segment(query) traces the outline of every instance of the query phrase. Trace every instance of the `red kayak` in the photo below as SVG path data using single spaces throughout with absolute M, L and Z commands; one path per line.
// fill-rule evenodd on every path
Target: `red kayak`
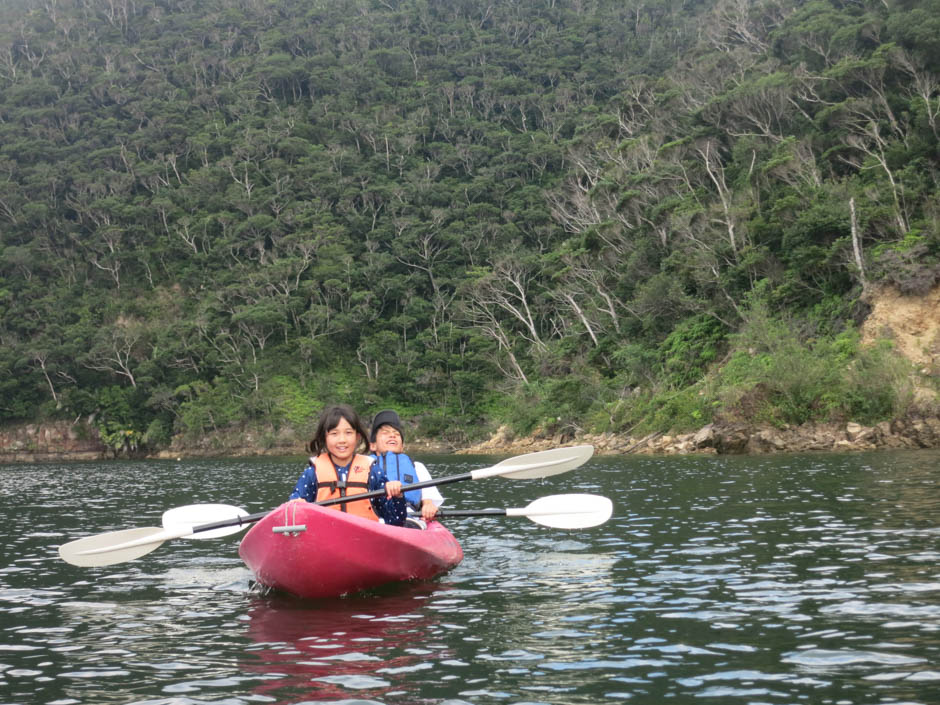
M 250 529 L 240 544 L 238 553 L 262 585 L 306 598 L 333 597 L 399 581 L 431 578 L 456 566 L 463 559 L 463 551 L 453 535 L 440 522 L 432 521 L 425 530 L 391 526 L 306 502 L 291 501 L 273 510 Z

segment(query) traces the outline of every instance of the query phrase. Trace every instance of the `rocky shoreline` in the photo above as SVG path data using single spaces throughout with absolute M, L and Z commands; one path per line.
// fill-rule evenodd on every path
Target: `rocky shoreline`
M 676 435 L 655 434 L 639 437 L 621 434 L 539 434 L 516 438 L 507 427 L 501 428 L 489 440 L 467 447 L 457 448 L 426 440 L 409 439 L 408 450 L 417 453 L 512 455 L 574 444 L 592 444 L 598 455 L 648 454 L 653 455 L 705 454 L 751 454 L 824 451 L 837 452 L 866 451 L 884 449 L 940 449 L 940 417 L 914 416 L 870 426 L 850 422 L 842 424 L 807 424 L 785 428 L 751 426 L 743 424 L 710 424 L 694 433 Z M 80 461 L 104 460 L 115 457 L 115 453 L 101 442 L 95 429 L 87 423 L 56 422 L 47 424 L 30 424 L 0 429 L 0 463 Z M 201 457 L 303 456 L 305 441 L 291 431 L 237 429 L 187 442 L 177 438 L 168 449 L 140 457 L 177 459 Z
M 502 429 L 490 440 L 456 452 L 461 453 L 499 453 L 514 454 L 578 443 L 592 444 L 599 455 L 638 454 L 662 455 L 697 454 L 759 454 L 780 452 L 847 451 L 867 451 L 883 449 L 940 449 L 940 417 L 912 417 L 868 426 L 850 422 L 843 424 L 807 424 L 782 428 L 750 426 L 742 424 L 710 424 L 694 433 L 675 435 L 653 433 L 639 438 L 609 433 L 566 436 L 513 438 L 507 429 Z

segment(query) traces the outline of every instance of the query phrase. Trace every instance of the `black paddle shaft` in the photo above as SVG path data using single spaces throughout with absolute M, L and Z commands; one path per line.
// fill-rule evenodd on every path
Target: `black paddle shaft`
M 485 516 L 504 516 L 508 513 L 506 509 L 481 509 L 479 510 L 440 510 L 436 513 L 435 518 L 462 517 Z
M 259 521 L 268 515 L 271 510 L 267 511 L 202 525 L 194 527 L 192 532 L 197 533 L 232 526 L 241 526 Z M 434 479 L 409 485 L 402 486 L 402 493 L 411 490 L 472 479 L 472 473 L 465 473 L 438 479 Z M 349 496 L 326 500 L 315 503 L 321 506 L 328 506 L 377 497 L 386 496 L 386 489 L 381 489 Z

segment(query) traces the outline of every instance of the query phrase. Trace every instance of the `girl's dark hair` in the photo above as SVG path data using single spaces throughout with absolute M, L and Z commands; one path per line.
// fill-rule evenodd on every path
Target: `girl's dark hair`
M 327 451 L 326 444 L 327 433 L 338 425 L 341 419 L 345 419 L 359 435 L 360 443 L 357 447 L 357 453 L 362 445 L 362 450 L 367 449 L 366 439 L 368 438 L 368 433 L 361 419 L 356 411 L 348 405 L 339 404 L 327 407 L 321 413 L 313 439 L 309 443 L 309 449 L 312 455 L 316 456 Z

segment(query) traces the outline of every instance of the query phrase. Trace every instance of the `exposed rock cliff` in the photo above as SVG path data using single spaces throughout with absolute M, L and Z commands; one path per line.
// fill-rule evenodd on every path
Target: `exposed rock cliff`
M 93 460 L 109 457 L 108 448 L 100 440 L 97 429 L 87 423 L 50 422 L 39 424 L 28 424 L 0 429 L 0 462 L 41 462 L 63 460 Z

